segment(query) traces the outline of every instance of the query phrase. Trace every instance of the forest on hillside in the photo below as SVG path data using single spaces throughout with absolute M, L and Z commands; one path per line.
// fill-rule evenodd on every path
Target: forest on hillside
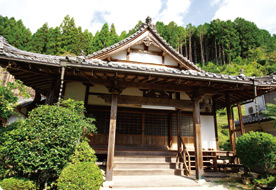
M 196 27 L 191 24 L 185 25 L 187 27 L 179 26 L 173 21 L 166 25 L 162 22 L 156 22 L 156 29 L 165 40 L 180 53 L 195 63 L 204 70 L 210 72 L 237 75 L 240 71 L 240 69 L 244 69 L 244 74 L 248 76 L 254 76 L 267 75 L 276 71 L 276 34 L 272 35 L 266 30 L 258 28 L 256 24 L 241 18 L 237 18 L 233 21 L 223 21 L 218 19 Z M 137 31 L 142 21 L 139 21 L 138 24 L 128 31 L 124 31 L 118 36 L 114 23 L 110 26 L 106 23 L 102 26 L 101 30 L 96 32 L 95 34 L 76 26 L 74 19 L 67 15 L 59 26 L 55 27 L 49 27 L 47 23 L 43 24 L 33 35 L 21 20 L 15 20 L 15 18 L 4 17 L 0 15 L 0 35 L 4 36 L 10 44 L 20 49 L 44 54 L 59 55 L 79 55 L 82 50 L 87 55 L 112 45 L 127 37 Z

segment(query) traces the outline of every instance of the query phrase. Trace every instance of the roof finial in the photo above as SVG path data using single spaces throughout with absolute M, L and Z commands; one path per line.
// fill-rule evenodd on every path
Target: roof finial
M 239 75 L 237 76 L 243 79 L 247 76 L 244 75 L 244 69 L 241 69 Z
M 84 52 L 81 48 L 79 56 L 84 56 Z
M 146 19 L 146 24 L 149 25 L 151 24 L 152 20 L 150 16 L 149 15 Z

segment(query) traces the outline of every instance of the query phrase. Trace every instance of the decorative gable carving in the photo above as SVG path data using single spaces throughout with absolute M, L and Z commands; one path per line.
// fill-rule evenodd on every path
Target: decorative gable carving
M 160 46 L 156 43 L 154 41 L 150 36 L 149 34 L 148 36 L 136 43 L 136 44 L 140 44 L 138 45 L 143 44 L 144 44 L 148 47 L 151 45 L 153 45 L 157 47 L 158 47 Z

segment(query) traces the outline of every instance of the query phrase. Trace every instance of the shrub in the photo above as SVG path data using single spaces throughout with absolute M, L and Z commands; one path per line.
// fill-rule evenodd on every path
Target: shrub
M 69 162 L 73 163 L 82 162 L 91 162 L 95 163 L 97 160 L 97 156 L 96 158 L 95 152 L 90 146 L 87 141 L 82 141 L 76 145 L 74 154 L 72 154 L 69 158 Z
M 276 178 L 273 176 L 271 175 L 267 177 L 263 177 L 262 175 L 262 177 L 258 179 L 254 179 L 253 182 L 258 185 L 274 185 L 275 187 L 276 183 Z
M 36 184 L 34 182 L 27 179 L 21 178 L 6 178 L 8 179 L 4 179 L 1 183 L 0 181 L 0 187 L 4 190 L 35 190 L 36 188 Z
M 98 166 L 94 163 L 90 162 L 79 162 L 77 163 L 71 164 L 64 168 L 61 173 L 58 180 L 57 186 L 59 190 L 98 190 L 102 184 L 103 182 L 103 178 L 102 173 Z
M 242 164 L 249 168 L 255 167 L 259 167 L 263 169 L 266 173 L 267 176 L 268 174 L 268 169 L 270 168 L 274 168 L 275 164 L 276 156 L 276 139 L 273 135 L 261 132 L 250 132 L 238 138 L 236 146 L 237 155 L 240 159 Z
M 92 123 L 93 119 L 89 118 L 85 118 L 84 113 L 79 112 L 84 109 L 83 103 L 76 102 L 71 100 L 63 101 L 60 106 L 43 105 L 31 111 L 28 118 L 18 127 L 15 129 L 7 132 L 8 138 L 0 147 L 0 152 L 1 160 L 5 165 L 9 165 L 17 174 L 19 176 L 27 176 L 38 181 L 41 185 L 46 184 L 49 179 L 56 179 L 58 175 L 67 163 L 70 155 L 74 152 L 76 144 L 84 138 L 86 133 L 95 131 L 95 127 Z M 70 103 L 76 105 L 75 109 L 67 108 Z

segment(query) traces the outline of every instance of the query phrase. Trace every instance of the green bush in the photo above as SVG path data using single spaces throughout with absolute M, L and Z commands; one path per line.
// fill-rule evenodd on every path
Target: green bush
M 97 156 L 96 158 L 95 152 L 90 146 L 87 141 L 82 141 L 76 145 L 74 154 L 72 154 L 69 158 L 69 162 L 73 163 L 82 162 L 91 162 L 95 163 L 97 160 Z
M 271 176 L 265 177 L 262 176 L 261 178 L 255 179 L 253 181 L 255 184 L 260 185 L 271 185 L 275 186 L 276 184 L 276 178 L 274 176 L 270 175 Z
M 103 176 L 101 171 L 98 166 L 94 163 L 90 162 L 79 162 L 77 163 L 71 164 L 64 168 L 61 173 L 58 180 L 57 186 L 59 190 L 98 190 L 102 184 L 103 182 Z
M 31 111 L 28 118 L 19 126 L 15 130 L 8 131 L 4 134 L 7 138 L 0 146 L 0 160 L 6 166 L 13 169 L 17 176 L 25 176 L 38 181 L 40 185 L 47 184 L 48 180 L 56 179 L 68 161 L 70 155 L 74 153 L 76 144 L 84 139 L 86 133 L 94 132 L 96 127 L 92 124 L 93 119 L 89 118 L 85 118 L 83 103 L 77 102 L 70 100 L 66 100 L 61 103 L 59 107 L 57 106 L 43 105 Z M 72 105 L 76 105 L 73 110 Z
M 4 179 L 1 183 L 0 181 L 0 187 L 4 190 L 35 190 L 36 188 L 36 184 L 34 182 L 27 179 L 21 178 L 6 178 L 8 179 Z
M 267 177 L 268 175 L 268 169 L 270 168 L 274 168 L 276 159 L 276 137 L 270 134 L 261 132 L 250 132 L 238 138 L 236 146 L 237 155 L 240 159 L 242 164 L 249 168 L 255 167 L 259 167 L 263 169 L 266 173 Z

